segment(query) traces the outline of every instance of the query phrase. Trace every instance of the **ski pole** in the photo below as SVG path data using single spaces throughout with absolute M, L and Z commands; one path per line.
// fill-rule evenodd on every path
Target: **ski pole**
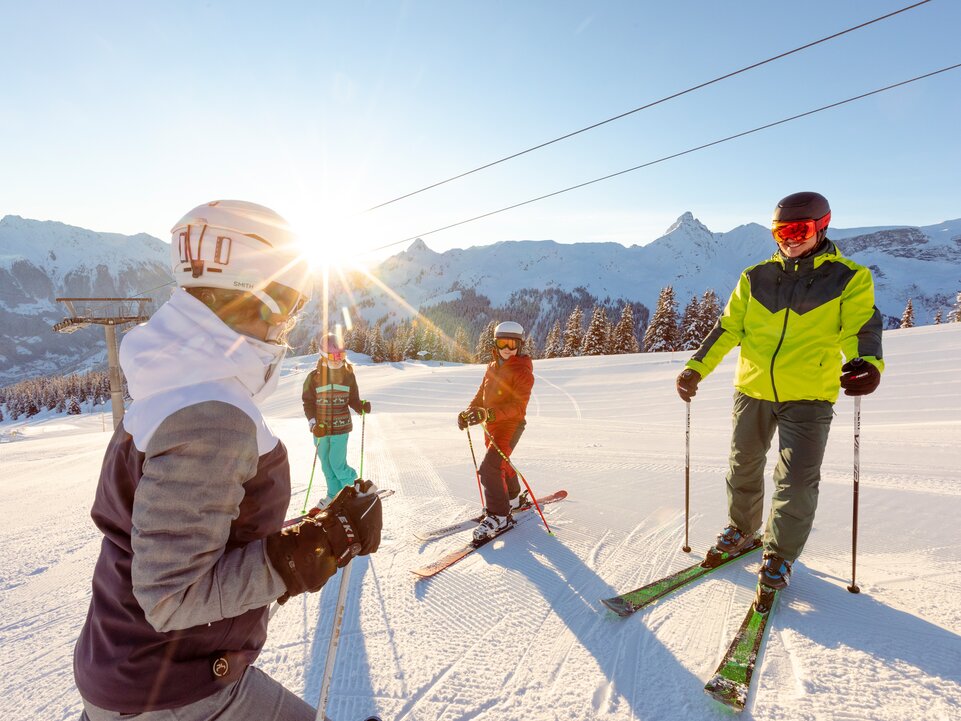
M 327 717 L 325 713 L 328 701 L 333 670 L 342 629 L 346 599 L 353 561 L 351 559 L 342 570 L 341 580 L 335 609 L 331 634 L 327 655 L 316 717 L 317 721 L 326 721 Z M 373 501 L 361 515 L 361 519 L 375 506 Z M 378 491 L 377 496 L 391 496 L 393 492 Z
M 472 458 L 475 470 L 475 475 L 477 480 L 479 493 L 480 495 L 481 507 L 484 508 L 485 504 L 481 481 L 478 467 L 470 433 L 469 426 L 466 426 L 465 428 Z
M 554 535 L 549 526 L 538 502 L 530 486 L 523 475 L 512 462 L 508 456 L 504 454 L 498 446 L 487 428 L 486 423 L 482 423 L 481 425 L 491 445 L 503 459 L 507 462 L 523 482 L 544 524 L 547 531 L 550 535 Z
M 689 400 L 686 404 L 685 456 L 685 540 L 682 549 L 686 554 L 691 551 L 689 544 L 689 517 L 690 495 L 690 439 L 691 417 L 691 404 Z
M 358 478 L 363 479 L 364 450 L 365 428 L 366 418 L 366 414 L 362 409 L 361 413 L 362 423 L 361 445 L 360 454 L 360 468 L 358 474 Z
M 309 496 L 315 471 L 319 448 L 318 445 L 319 439 L 314 438 L 313 443 L 315 447 L 315 452 L 313 455 L 313 460 L 308 487 L 305 496 L 304 504 L 301 513 L 306 513 L 307 509 L 306 507 L 309 499 Z
M 352 564 L 352 560 L 342 569 L 341 580 L 334 615 L 331 637 L 329 642 L 316 717 L 317 721 L 323 721 L 327 718 L 325 712 L 328 701 L 333 670 L 342 626 L 348 586 Z
M 855 594 L 861 592 L 856 583 L 856 561 L 858 526 L 859 486 L 859 457 L 861 414 L 861 396 L 854 396 L 854 447 L 853 492 L 852 552 L 852 583 L 847 587 L 848 591 Z

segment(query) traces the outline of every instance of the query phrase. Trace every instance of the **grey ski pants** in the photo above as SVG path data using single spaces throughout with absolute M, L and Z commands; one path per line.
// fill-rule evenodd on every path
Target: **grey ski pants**
M 79 721 L 204 721 L 212 719 L 220 721 L 315 721 L 317 711 L 258 668 L 250 665 L 239 680 L 208 697 L 182 707 L 136 714 L 123 714 L 98 708 L 84 699 L 84 710 Z
M 755 399 L 738 392 L 734 397 L 733 430 L 727 488 L 730 522 L 745 533 L 751 533 L 761 528 L 764 494 L 764 467 L 775 429 L 779 440 L 779 456 L 773 475 L 774 489 L 769 517 L 763 538 L 765 552 L 773 552 L 792 563 L 800 555 L 812 528 L 818 501 L 820 470 L 833 416 L 833 404 L 828 401 L 800 401 L 774 402 Z

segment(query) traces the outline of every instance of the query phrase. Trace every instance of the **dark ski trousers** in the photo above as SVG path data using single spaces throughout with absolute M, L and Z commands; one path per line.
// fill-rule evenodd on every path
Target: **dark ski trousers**
M 798 401 L 774 402 L 755 399 L 737 392 L 734 399 L 733 431 L 727 487 L 730 522 L 743 532 L 751 533 L 761 528 L 764 494 L 764 467 L 775 429 L 779 440 L 779 456 L 773 475 L 774 489 L 769 516 L 763 539 L 764 551 L 774 553 L 792 563 L 800 555 L 812 528 L 818 501 L 820 470 L 833 416 L 833 404 L 828 401 Z
M 510 510 L 510 500 L 518 496 L 520 492 L 518 477 L 509 463 L 503 459 L 496 449 L 491 446 L 489 437 L 485 432 L 485 441 L 487 451 L 479 467 L 480 477 L 484 490 L 486 509 L 491 515 L 506 516 Z M 496 423 L 487 426 L 487 429 L 502 452 L 509 458 L 523 433 L 526 423 L 522 421 L 515 429 L 508 428 L 498 428 Z

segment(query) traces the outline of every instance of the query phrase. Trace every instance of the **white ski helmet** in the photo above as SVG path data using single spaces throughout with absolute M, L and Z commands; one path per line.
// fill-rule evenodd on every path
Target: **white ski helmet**
M 203 287 L 245 291 L 256 297 L 274 314 L 281 316 L 293 315 L 310 296 L 312 286 L 308 262 L 302 254 L 295 235 L 284 218 L 268 208 L 254 203 L 236 200 L 216 200 L 197 206 L 172 227 L 171 255 L 173 276 L 181 288 Z
M 329 332 L 321 337 L 318 350 L 321 357 L 329 358 L 332 353 L 343 357 L 346 351 L 346 347 L 343 341 L 342 335 L 334 332 Z
M 500 338 L 512 338 L 522 342 L 524 338 L 524 329 L 519 323 L 512 321 L 505 321 L 497 325 L 494 332 L 495 339 Z

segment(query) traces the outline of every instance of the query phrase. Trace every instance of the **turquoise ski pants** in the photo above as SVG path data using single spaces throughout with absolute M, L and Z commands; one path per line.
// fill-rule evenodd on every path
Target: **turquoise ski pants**
M 357 477 L 355 470 L 347 464 L 347 449 L 349 433 L 330 435 L 315 439 L 316 447 L 322 470 L 326 480 L 328 497 L 332 499 L 342 488 L 353 484 Z
M 763 539 L 765 552 L 772 552 L 792 563 L 799 556 L 811 531 L 818 502 L 820 471 L 833 415 L 833 404 L 827 401 L 791 401 L 779 403 L 755 399 L 737 392 L 734 399 L 733 430 L 727 486 L 730 522 L 744 533 L 753 533 L 761 527 L 764 495 L 764 473 L 766 457 L 776 429 L 779 440 L 779 456 L 773 475 L 774 489 L 769 516 Z

